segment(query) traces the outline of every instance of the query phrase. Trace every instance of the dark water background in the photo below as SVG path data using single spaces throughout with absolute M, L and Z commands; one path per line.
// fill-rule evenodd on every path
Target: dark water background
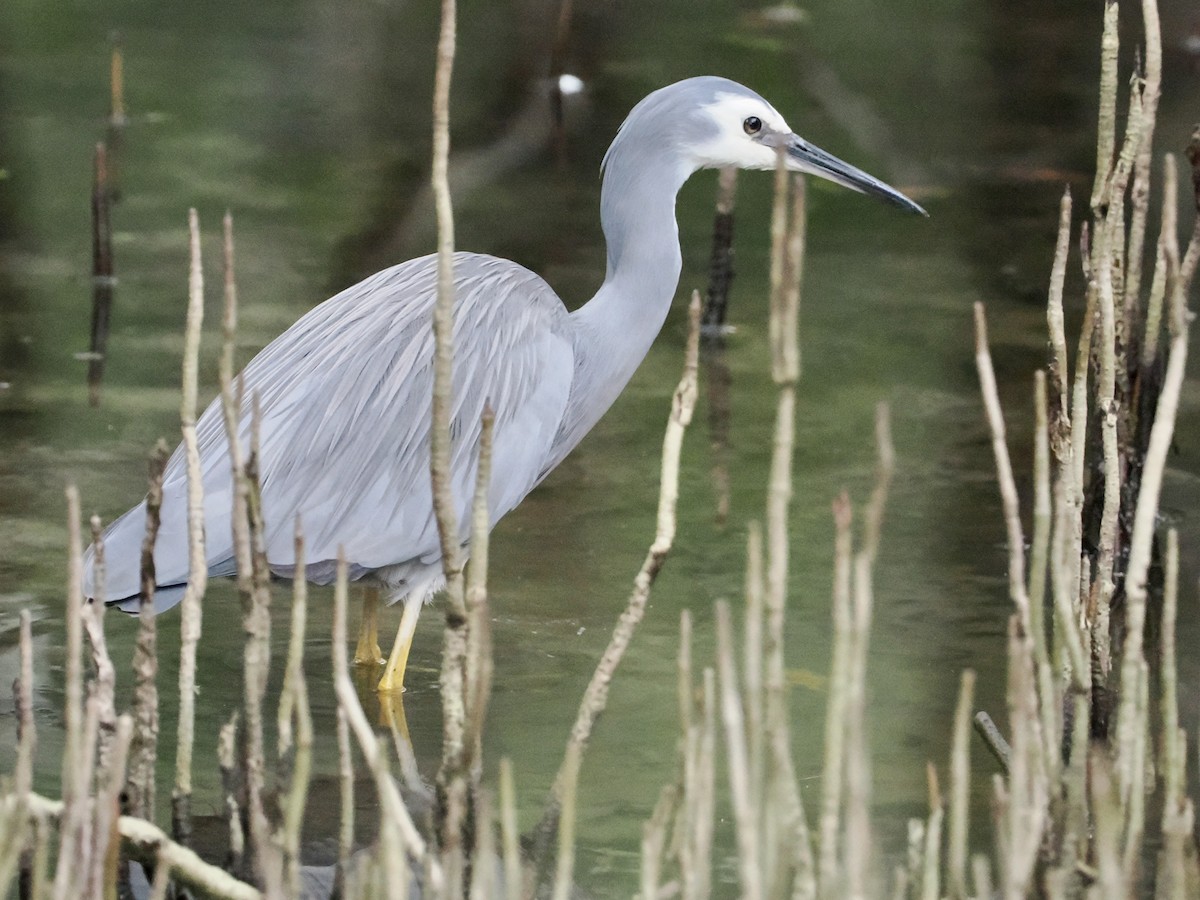
M 844 486 L 861 503 L 872 481 L 872 409 L 881 398 L 892 404 L 898 467 L 879 560 L 870 672 L 870 719 L 877 833 L 887 854 L 901 851 L 906 817 L 924 813 L 926 759 L 944 765 L 959 670 L 978 669 L 980 706 L 1001 713 L 1006 600 L 1003 528 L 971 355 L 971 302 L 986 300 L 1017 473 L 1028 494 L 1031 372 L 1044 361 L 1044 294 L 1062 185 L 1086 197 L 1093 168 L 1099 3 L 811 2 L 787 25 L 750 3 L 577 3 L 567 65 L 587 82 L 586 97 L 571 106 L 561 154 L 548 150 L 544 102 L 533 91 L 546 70 L 557 6 L 545 0 L 462 4 L 452 112 L 456 161 L 458 246 L 513 258 L 543 274 L 572 308 L 587 299 L 603 277 L 604 251 L 597 216 L 599 159 L 625 113 L 647 91 L 690 74 L 721 73 L 759 89 L 803 136 L 914 194 L 932 213 L 922 222 L 823 183 L 811 183 L 804 297 L 788 643 L 797 766 L 811 811 L 818 795 L 829 636 L 833 496 Z M 210 284 L 201 399 L 216 391 L 220 214 L 231 208 L 237 227 L 242 362 L 314 304 L 377 268 L 433 249 L 433 218 L 426 191 L 436 10 L 433 3 L 79 3 L 51 6 L 19 0 L 0 9 L 0 573 L 0 685 L 15 675 L 17 611 L 34 610 L 40 789 L 57 795 L 63 653 L 64 483 L 78 483 L 86 510 L 111 519 L 144 493 L 144 455 L 159 435 L 175 443 L 186 270 L 186 209 L 200 209 Z M 555 771 L 577 702 L 652 536 L 661 433 L 682 357 L 682 303 L 615 408 L 562 467 L 494 532 L 496 684 L 486 738 L 489 773 L 503 754 L 514 758 L 524 824 L 532 823 Z M 685 445 L 679 537 L 583 766 L 578 880 L 601 896 L 633 891 L 641 824 L 673 769 L 676 730 L 673 669 L 680 609 L 694 611 L 700 660 L 711 651 L 712 601 L 740 598 L 745 522 L 762 515 L 774 404 L 765 331 L 770 175 L 741 178 L 729 362 L 733 374 L 732 509 L 728 525 L 716 526 L 703 408 Z M 84 384 L 90 291 L 89 192 L 92 145 L 104 137 L 110 33 L 124 39 L 129 119 L 118 153 L 121 198 L 113 213 L 118 290 L 103 406 L 90 409 Z M 210 584 L 200 654 L 196 807 L 217 810 L 216 730 L 239 703 L 240 613 L 231 584 Z M 1162 506 L 1179 528 L 1185 557 L 1181 638 L 1186 722 L 1195 727 L 1200 670 L 1195 620 L 1200 456 L 1196 382 L 1189 378 Z M 1186 0 L 1163 7 L 1167 63 L 1157 147 L 1180 150 L 1200 113 L 1198 69 L 1181 48 L 1200 18 Z M 404 707 L 419 758 L 431 777 L 440 748 L 439 615 L 427 613 L 418 634 Z M 334 700 L 328 681 L 330 592 L 315 591 L 307 655 L 319 777 L 335 770 Z M 684 188 L 677 207 L 684 261 L 679 297 L 705 282 L 715 176 L 702 172 Z M 164 768 L 159 797 L 169 796 L 179 616 L 161 618 Z M 111 615 L 109 637 L 126 687 L 135 621 Z M 11 700 L 0 695 L 0 770 L 11 767 L 15 735 Z M 977 809 L 985 814 L 990 763 L 977 746 Z M 336 808 L 315 789 L 314 813 L 331 823 Z M 1069 301 L 1077 319 L 1081 284 L 1073 264 Z M 1126 51 L 1139 24 L 1126 15 Z

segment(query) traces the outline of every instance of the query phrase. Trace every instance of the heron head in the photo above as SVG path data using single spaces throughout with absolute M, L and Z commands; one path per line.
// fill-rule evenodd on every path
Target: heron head
M 781 114 L 757 93 L 735 82 L 716 77 L 702 77 L 680 82 L 663 91 L 679 90 L 682 95 L 692 95 L 690 101 L 700 113 L 700 119 L 707 127 L 695 133 L 689 147 L 695 168 L 718 168 L 730 166 L 747 169 L 774 169 L 781 150 L 789 170 L 809 173 L 857 191 L 875 196 L 906 210 L 924 215 L 925 210 L 897 190 L 863 171 L 820 149 L 794 133 Z

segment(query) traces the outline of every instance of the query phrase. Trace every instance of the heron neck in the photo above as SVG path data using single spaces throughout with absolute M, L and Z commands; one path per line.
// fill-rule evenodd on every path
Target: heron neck
M 601 195 L 601 221 L 607 244 L 607 269 L 605 281 L 594 297 L 574 313 L 576 362 L 574 408 L 582 413 L 569 429 L 577 439 L 595 424 L 624 388 L 648 352 L 666 319 L 678 282 L 682 263 L 674 208 L 677 192 L 691 172 L 691 168 L 668 158 L 656 166 L 646 166 L 643 158 L 631 166 L 615 146 L 606 166 Z

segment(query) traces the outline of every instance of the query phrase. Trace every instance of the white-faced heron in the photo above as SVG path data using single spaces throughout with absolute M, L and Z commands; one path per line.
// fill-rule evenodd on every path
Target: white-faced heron
M 514 262 L 480 254 L 456 253 L 452 449 L 453 488 L 464 547 L 469 543 L 469 517 L 484 404 L 494 409 L 494 457 L 488 505 L 492 525 L 515 507 L 589 432 L 627 384 L 662 328 L 682 269 L 674 207 L 677 193 L 690 174 L 707 167 L 774 168 L 781 146 L 790 169 L 811 173 L 917 213 L 924 210 L 893 188 L 804 141 L 755 91 L 720 77 L 695 77 L 652 92 L 631 111 L 604 158 L 600 216 L 607 245 L 607 276 L 592 300 L 570 313 L 544 279 Z M 339 547 L 344 548 L 351 578 L 381 587 L 389 603 L 405 601 L 401 625 L 379 688 L 399 689 L 420 607 L 443 583 L 441 554 L 431 495 L 429 464 L 434 342 L 431 321 L 436 291 L 436 257 L 426 256 L 381 271 L 312 309 L 258 354 L 241 373 L 245 398 L 258 397 L 261 438 L 260 475 L 267 561 L 276 576 L 294 577 L 293 524 L 302 517 L 308 558 L 304 577 L 322 585 L 334 580 Z M 219 399 L 207 408 L 197 425 L 204 490 L 207 563 L 211 577 L 236 573 L 231 522 L 233 483 Z M 179 447 L 166 465 L 159 532 L 154 554 L 156 612 L 180 602 L 188 576 L 185 460 Z M 118 519 L 106 530 L 105 602 L 135 612 L 140 604 L 139 561 L 145 514 L 144 501 Z M 85 592 L 92 597 L 92 555 L 86 558 Z M 248 442 L 251 414 L 246 410 L 239 425 Z

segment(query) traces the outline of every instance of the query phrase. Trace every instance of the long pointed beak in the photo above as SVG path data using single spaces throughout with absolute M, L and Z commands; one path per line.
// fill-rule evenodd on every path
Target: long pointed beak
M 809 143 L 795 134 L 790 134 L 782 139 L 790 169 L 813 174 L 861 193 L 872 195 L 909 212 L 927 216 L 927 212 L 919 205 L 894 188 L 855 167 Z

